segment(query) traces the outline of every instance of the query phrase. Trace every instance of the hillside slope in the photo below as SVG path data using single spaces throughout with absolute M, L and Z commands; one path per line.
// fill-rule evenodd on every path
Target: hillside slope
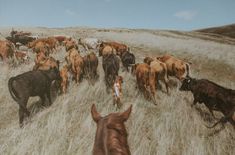
M 230 24 L 232 25 L 227 25 L 218 27 L 204 28 L 206 29 L 195 30 L 198 32 L 208 33 L 222 36 L 226 36 L 231 38 L 235 38 L 235 24 Z
M 113 107 L 111 94 L 107 94 L 105 89 L 104 76 L 100 57 L 98 71 L 100 77 L 93 87 L 85 79 L 78 86 L 71 82 L 68 93 L 54 98 L 54 103 L 49 108 L 43 108 L 37 97 L 29 99 L 28 106 L 32 114 L 28 124 L 22 129 L 19 128 L 18 119 L 18 106 L 10 96 L 7 86 L 7 82 L 10 77 L 31 70 L 34 63 L 32 58 L 29 65 L 22 65 L 16 68 L 12 68 L 5 64 L 1 64 L 0 71 L 0 154 L 13 154 L 26 155 L 26 154 L 67 155 L 90 155 L 92 151 L 95 136 L 96 126 L 91 117 L 90 111 L 92 103 L 95 103 L 99 112 L 104 116 L 112 112 L 116 112 L 116 108 Z M 121 68 L 119 73 L 124 77 L 123 90 L 123 101 L 124 105 L 119 111 L 124 111 L 131 103 L 133 106 L 133 110 L 129 119 L 126 123 L 128 134 L 128 141 L 132 155 L 174 155 L 178 154 L 187 155 L 208 155 L 235 154 L 235 133 L 233 128 L 230 124 L 226 124 L 224 130 L 217 132 L 220 128 L 220 125 L 214 129 L 207 129 L 204 125 L 212 125 L 215 121 L 203 104 L 198 105 L 193 108 L 191 106 L 193 99 L 192 94 L 188 92 L 181 92 L 177 89 L 180 85 L 175 78 L 171 78 L 171 86 L 169 95 L 165 94 L 165 89 L 161 90 L 157 90 L 157 106 L 145 100 L 141 94 L 136 90 L 135 78 L 129 73 L 123 72 Z M 192 63 L 191 69 L 193 77 L 200 78 L 206 78 L 226 87 L 235 89 L 235 46 L 198 38 L 181 33 L 177 33 L 166 31 L 130 30 L 126 29 L 114 29 L 110 30 L 102 29 L 78 28 L 60 29 L 35 28 L 22 28 L 19 30 L 26 30 L 44 36 L 61 34 L 76 37 L 94 37 L 106 40 L 112 40 L 126 43 L 130 46 L 131 50 L 136 56 L 138 62 L 142 62 L 145 56 L 155 56 L 167 53 L 174 55 Z M 63 48 L 53 56 L 63 61 L 66 54 Z M 6 36 L 11 29 L 0 29 L 1 34 Z M 219 112 L 215 112 L 217 119 L 222 116 Z

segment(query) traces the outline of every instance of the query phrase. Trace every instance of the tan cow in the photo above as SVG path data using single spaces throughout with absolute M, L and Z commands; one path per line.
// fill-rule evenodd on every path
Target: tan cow
M 11 58 L 14 56 L 14 46 L 11 42 L 7 41 L 4 41 L 0 40 L 0 58 L 5 61 L 6 59 Z
M 188 63 L 181 60 L 173 56 L 169 55 L 166 54 L 166 55 L 159 57 L 156 58 L 161 61 L 162 62 L 163 62 L 167 65 L 168 75 L 170 76 L 174 76 L 180 80 L 181 81 L 187 76 L 189 76 L 189 65 Z
M 72 63 L 72 72 L 73 72 L 76 83 L 79 84 L 79 82 L 81 79 L 83 74 L 83 70 L 84 64 L 83 59 L 80 55 L 79 53 L 78 55 L 74 55 L 76 56 L 72 59 L 74 59 Z
M 143 91 L 144 96 L 146 99 L 150 99 L 149 82 L 149 76 L 150 70 L 150 66 L 144 63 L 140 63 L 142 64 L 135 64 L 132 69 L 132 72 L 134 72 L 136 76 L 137 84 L 137 86 L 142 93 Z
M 42 61 L 37 64 L 35 64 L 35 67 L 34 65 L 33 70 L 48 70 L 52 68 L 55 68 L 59 70 L 59 64 L 60 62 L 52 57 L 49 57 L 47 58 L 43 61 Z
M 130 50 L 128 46 L 124 44 L 115 42 L 103 42 L 100 44 L 100 48 L 103 48 L 108 45 L 112 47 L 116 50 L 116 54 L 120 56 L 123 55 L 121 54 Z
M 104 46 L 105 47 L 99 49 L 99 56 L 101 56 L 105 57 L 111 54 L 116 54 L 116 50 L 111 46 L 108 45 Z
M 153 96 L 154 99 L 155 97 L 156 89 L 156 85 L 161 81 L 165 83 L 165 86 L 168 94 L 168 83 L 169 81 L 167 75 L 167 68 L 166 64 L 156 59 L 154 60 L 150 63 L 150 67 L 149 82 L 151 92 Z

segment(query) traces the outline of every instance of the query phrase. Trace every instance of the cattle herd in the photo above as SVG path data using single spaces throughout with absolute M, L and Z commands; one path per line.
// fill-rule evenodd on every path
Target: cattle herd
M 194 98 L 192 105 L 204 103 L 214 118 L 213 111 L 218 111 L 225 115 L 213 125 L 207 128 L 212 128 L 219 124 L 223 125 L 227 122 L 231 123 L 235 128 L 235 90 L 225 88 L 205 79 L 197 79 L 190 77 L 190 64 L 169 54 L 153 57 L 147 57 L 140 63 L 136 63 L 135 56 L 127 45 L 121 43 L 104 41 L 94 38 L 81 38 L 77 40 L 67 36 L 53 36 L 45 38 L 31 37 L 25 37 L 32 33 L 12 31 L 11 36 L 6 38 L 7 40 L 0 40 L 0 58 L 4 61 L 14 58 L 19 61 L 26 63 L 29 58 L 27 54 L 29 50 L 35 53 L 34 66 L 32 70 L 16 76 L 9 79 L 8 84 L 10 94 L 14 100 L 19 104 L 19 119 L 20 127 L 24 126 L 24 116 L 30 116 L 30 112 L 27 109 L 27 103 L 30 96 L 40 96 L 43 105 L 45 105 L 45 99 L 47 98 L 50 104 L 52 103 L 50 92 L 52 84 L 56 86 L 61 94 L 67 93 L 70 74 L 77 85 L 85 78 L 92 84 L 99 78 L 99 74 L 97 70 L 99 64 L 98 57 L 102 57 L 102 65 L 105 77 L 104 77 L 107 93 L 112 89 L 113 102 L 115 107 L 120 108 L 123 103 L 121 102 L 122 92 L 123 77 L 119 75 L 120 62 L 127 73 L 131 70 L 131 74 L 136 77 L 136 88 L 142 93 L 144 98 L 152 102 L 156 105 L 156 91 L 160 81 L 164 83 L 167 94 L 169 91 L 169 76 L 176 77 L 182 84 L 179 91 L 191 91 Z M 127 132 L 124 123 L 128 118 L 131 112 L 132 106 L 122 113 L 111 113 L 103 118 L 97 111 L 95 105 L 92 105 L 91 110 L 92 117 L 97 125 L 93 154 L 130 154 L 129 147 L 127 141 Z M 51 53 L 57 52 L 59 47 L 64 47 L 66 51 L 64 58 L 64 65 L 60 66 L 61 62 L 52 57 Z M 83 57 L 79 49 L 79 44 L 87 51 L 93 50 Z M 19 51 L 17 45 L 27 45 L 28 51 Z

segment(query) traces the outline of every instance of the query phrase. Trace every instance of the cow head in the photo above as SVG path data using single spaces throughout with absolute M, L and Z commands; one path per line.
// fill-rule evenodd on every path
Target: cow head
M 195 79 L 192 78 L 188 76 L 182 81 L 182 84 L 179 90 L 182 91 L 190 91 L 192 87 L 192 86 L 195 82 Z

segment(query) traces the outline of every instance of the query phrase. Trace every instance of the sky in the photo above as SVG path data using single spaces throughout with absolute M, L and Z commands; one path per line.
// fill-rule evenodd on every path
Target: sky
M 136 28 L 159 29 L 182 30 L 186 30 L 184 31 L 199 29 L 209 27 L 220 26 L 235 23 L 235 0 L 0 0 L 0 27 L 27 26 L 35 27 L 36 26 L 56 28 L 59 27 L 69 27 L 84 26 L 102 28 Z

